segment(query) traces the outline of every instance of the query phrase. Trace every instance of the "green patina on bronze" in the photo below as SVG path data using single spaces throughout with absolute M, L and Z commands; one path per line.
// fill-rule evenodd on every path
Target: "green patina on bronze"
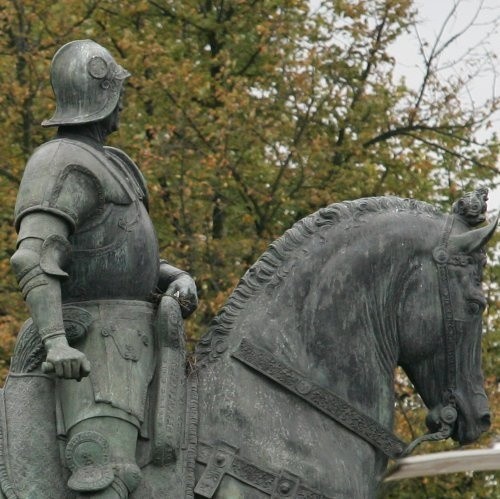
M 157 238 L 148 213 L 147 185 L 138 167 L 123 151 L 105 146 L 106 136 L 118 129 L 123 83 L 129 75 L 104 48 L 88 39 L 65 44 L 54 56 L 51 76 L 58 109 L 44 126 L 58 126 L 57 137 L 36 149 L 27 164 L 14 213 L 19 242 L 11 262 L 32 315 L 19 332 L 8 381 L 0 394 L 0 499 L 128 498 L 137 499 L 162 498 L 373 498 L 389 457 L 399 457 L 424 439 L 453 438 L 464 444 L 475 440 L 490 423 L 480 364 L 481 314 L 486 302 L 481 287 L 484 250 L 497 222 L 476 228 L 485 221 L 487 191 L 482 188 L 458 200 L 449 216 L 424 202 L 390 197 L 372 198 L 330 205 L 295 224 L 249 269 L 196 348 L 196 363 L 187 374 L 183 321 L 197 306 L 196 287 L 188 274 L 159 259 Z M 430 410 L 427 422 L 430 432 L 408 447 L 392 433 L 394 367 L 402 365 Z
M 197 307 L 196 287 L 188 274 L 160 260 L 156 235 L 148 213 L 146 182 L 136 164 L 121 150 L 105 146 L 105 137 L 118 129 L 123 84 L 129 73 L 116 63 L 108 51 L 93 41 L 83 40 L 66 44 L 54 55 L 50 77 L 58 105 L 54 116 L 44 122 L 43 126 L 59 126 L 56 137 L 38 148 L 28 161 L 18 195 L 15 212 L 18 246 L 11 263 L 32 314 L 20 333 L 9 380 L 4 393 L 9 409 L 11 389 L 15 384 L 20 402 L 26 401 L 27 422 L 5 414 L 3 455 L 16 454 L 15 464 L 7 465 L 14 477 L 3 482 L 4 493 L 16 497 L 69 497 L 81 493 L 113 498 L 128 497 L 142 481 L 141 467 L 152 458 L 164 464 L 179 445 L 179 421 L 169 421 L 168 413 L 182 384 L 181 375 L 173 389 L 162 375 L 185 363 L 183 346 L 177 345 L 178 357 L 164 353 L 169 317 L 177 312 L 178 316 L 171 331 L 182 332 L 182 317 L 176 300 L 183 304 L 182 312 L 185 317 Z M 60 443 L 61 451 L 31 463 L 30 451 L 40 458 L 44 453 L 35 437 L 33 447 L 23 445 L 23 439 L 39 433 L 37 427 L 40 420 L 54 424 L 51 438 Z M 40 412 L 29 408 L 30 395 L 38 399 L 33 389 L 52 394 Z M 22 478 L 17 478 L 16 465 L 32 470 Z M 162 293 L 176 298 L 163 298 L 162 308 L 157 305 Z M 166 408 L 163 397 L 170 397 Z M 159 312 L 169 306 L 174 310 Z

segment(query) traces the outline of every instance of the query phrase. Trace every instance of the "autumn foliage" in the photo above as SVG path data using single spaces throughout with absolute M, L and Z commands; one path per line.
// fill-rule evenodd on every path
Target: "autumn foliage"
M 443 76 L 438 62 L 444 40 L 429 49 L 421 81 L 408 83 L 395 77 L 395 63 L 389 48 L 416 23 L 415 4 L 410 0 L 324 0 L 319 10 L 311 12 L 308 0 L 71 0 L 59 2 L 45 0 L 0 0 L 0 197 L 0 371 L 4 377 L 17 330 L 28 313 L 20 297 L 8 261 L 16 245 L 11 219 L 17 189 L 25 162 L 34 148 L 53 135 L 53 130 L 43 130 L 38 124 L 53 113 L 54 104 L 49 82 L 49 63 L 57 47 L 70 40 L 90 38 L 108 47 L 120 63 L 133 74 L 127 85 L 121 129 L 111 140 L 136 160 L 148 180 L 154 221 L 158 232 L 162 256 L 196 277 L 201 305 L 188 326 L 189 337 L 194 343 L 245 271 L 268 245 L 295 221 L 327 204 L 346 199 L 389 194 L 426 200 L 449 207 L 459 192 L 479 185 L 496 186 L 498 144 L 487 126 L 499 103 L 493 98 L 476 107 L 462 97 L 473 75 Z M 460 497 L 464 497 L 488 497 L 490 474 L 400 483 L 385 492 L 388 497 Z M 490 308 L 484 345 L 486 379 L 492 404 L 500 415 L 498 364 L 500 350 L 498 287 L 500 268 L 494 264 L 488 272 Z M 398 432 L 409 440 L 412 432 L 422 432 L 423 410 L 405 379 L 398 384 Z M 500 431 L 498 417 L 483 444 Z

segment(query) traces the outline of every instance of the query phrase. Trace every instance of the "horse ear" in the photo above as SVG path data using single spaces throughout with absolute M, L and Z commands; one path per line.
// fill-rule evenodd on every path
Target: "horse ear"
M 492 236 L 499 222 L 500 214 L 496 217 L 495 221 L 481 228 L 472 230 L 463 234 L 452 236 L 450 236 L 448 244 L 449 252 L 451 254 L 461 253 L 470 254 L 486 245 Z

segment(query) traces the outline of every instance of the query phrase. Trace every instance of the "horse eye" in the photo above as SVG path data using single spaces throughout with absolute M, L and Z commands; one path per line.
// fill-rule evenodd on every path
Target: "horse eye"
M 471 300 L 467 302 L 468 311 L 473 315 L 476 315 L 482 313 L 485 307 L 485 305 L 479 301 Z

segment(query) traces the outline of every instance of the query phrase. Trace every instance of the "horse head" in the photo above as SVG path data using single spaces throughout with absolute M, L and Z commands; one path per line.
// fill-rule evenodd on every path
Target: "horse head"
M 406 284 L 398 316 L 398 332 L 400 340 L 400 352 L 399 361 L 430 410 L 426 422 L 430 431 L 438 431 L 443 423 L 449 430 L 444 433 L 463 444 L 474 442 L 490 425 L 490 416 L 481 367 L 482 314 L 486 306 L 486 301 L 481 284 L 485 260 L 484 247 L 493 234 L 498 221 L 481 228 L 472 228 L 484 220 L 486 198 L 480 190 L 473 196 L 475 203 L 470 203 L 470 194 L 455 204 L 454 213 L 447 218 L 443 228 L 431 235 L 428 245 L 429 253 L 415 264 Z

